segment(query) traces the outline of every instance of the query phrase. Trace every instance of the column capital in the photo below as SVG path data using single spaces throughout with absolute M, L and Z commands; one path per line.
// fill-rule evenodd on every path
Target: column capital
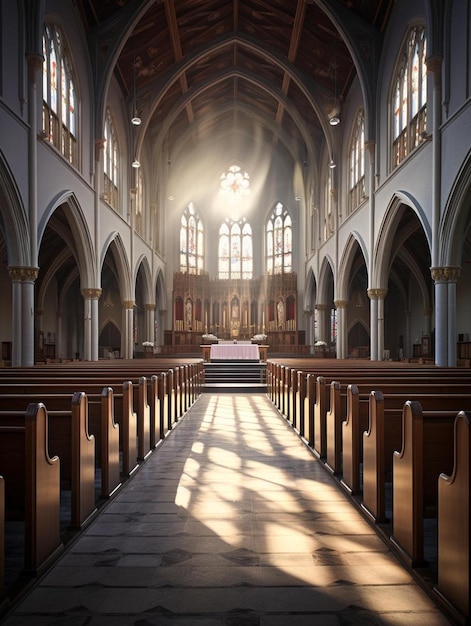
M 371 139 L 364 142 L 364 147 L 368 152 L 370 155 L 370 157 L 374 157 L 376 146 L 376 141 Z
M 125 309 L 133 309 L 135 304 L 135 301 L 131 300 L 126 300 L 122 301 L 122 307 Z
M 20 282 L 28 282 L 26 281 L 34 282 L 38 278 L 39 268 L 35 267 L 19 266 L 10 266 L 8 269 L 10 277 L 13 281 Z
M 335 300 L 334 303 L 335 307 L 338 309 L 346 308 L 348 305 L 348 300 Z
M 431 267 L 431 273 L 432 279 L 436 282 L 440 283 L 445 282 L 457 282 L 460 275 L 461 266 L 444 266 L 442 267 Z
M 156 305 L 151 303 L 148 303 L 144 305 L 145 310 L 148 311 L 155 311 L 156 309 Z
M 427 71 L 433 73 L 438 84 L 440 84 L 441 80 L 442 67 L 443 61 L 443 57 L 440 55 L 430 56 L 426 61 Z
M 329 310 L 329 305 L 325 304 L 321 304 L 319 303 L 315 305 L 315 309 L 319 311 L 325 311 Z
M 102 291 L 100 288 L 83 288 L 85 289 L 81 289 L 81 293 L 84 299 L 89 299 L 93 300 L 94 299 L 98 300 L 101 297 Z
M 373 288 L 367 290 L 368 297 L 371 299 L 384 299 L 387 293 L 387 289 L 381 288 Z
M 95 140 L 95 160 L 97 163 L 100 159 L 100 154 L 103 149 L 106 142 L 106 138 L 99 138 Z

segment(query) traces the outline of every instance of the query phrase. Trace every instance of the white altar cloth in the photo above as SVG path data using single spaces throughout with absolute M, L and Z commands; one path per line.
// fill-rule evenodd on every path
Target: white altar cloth
M 210 359 L 225 360 L 259 360 L 259 347 L 257 344 L 245 343 L 227 343 L 212 344 L 210 348 Z

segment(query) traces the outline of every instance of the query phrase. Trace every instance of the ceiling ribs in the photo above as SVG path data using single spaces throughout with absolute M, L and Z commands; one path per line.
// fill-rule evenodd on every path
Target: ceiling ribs
M 288 54 L 288 59 L 290 63 L 294 63 L 299 47 L 306 12 L 307 0 L 298 0 L 296 10 Z M 284 111 L 283 104 L 279 101 L 276 116 L 276 123 L 277 127 L 280 127 L 283 119 Z M 284 72 L 282 84 L 282 93 L 286 97 L 289 89 L 290 80 L 289 75 L 285 72 Z M 278 133 L 273 139 L 273 143 L 276 144 L 278 140 Z
M 165 9 L 171 42 L 176 63 L 182 60 L 183 56 L 179 34 L 174 2 L 174 0 L 165 0 Z M 185 72 L 181 72 L 179 79 L 182 93 L 183 96 L 189 89 Z M 189 101 L 186 106 L 187 117 L 190 125 L 192 125 L 194 121 L 194 115 L 191 103 L 191 101 Z

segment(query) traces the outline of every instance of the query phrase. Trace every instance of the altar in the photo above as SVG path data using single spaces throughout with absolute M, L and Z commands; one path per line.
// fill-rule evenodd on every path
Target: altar
M 266 361 L 267 346 L 262 346 L 248 342 L 239 342 L 235 343 L 231 341 L 223 341 L 216 344 L 202 345 L 203 359 L 206 362 L 212 361 L 235 360 Z

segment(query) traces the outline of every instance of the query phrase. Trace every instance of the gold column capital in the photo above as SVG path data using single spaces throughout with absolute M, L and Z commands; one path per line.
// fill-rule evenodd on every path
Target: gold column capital
M 367 290 L 368 297 L 371 299 L 384 299 L 387 293 L 387 289 L 381 288 L 373 288 Z
M 337 309 L 346 308 L 348 305 L 348 300 L 336 300 L 335 299 L 334 304 Z
M 325 304 L 320 304 L 320 303 L 315 305 L 315 309 L 316 309 L 319 311 L 325 311 L 329 310 L 329 305 Z
M 442 267 L 432 267 L 431 270 L 432 279 L 436 282 L 457 282 L 459 278 L 460 274 L 461 266 L 444 266 Z
M 126 300 L 122 301 L 122 307 L 125 309 L 133 309 L 135 304 L 135 301 L 131 300 Z
M 38 278 L 39 268 L 35 267 L 19 266 L 10 266 L 8 269 L 10 277 L 13 281 L 20 282 L 30 281 L 34 282 Z
M 145 310 L 148 311 L 155 311 L 156 309 L 156 305 L 151 303 L 148 303 L 144 305 Z
M 81 293 L 84 299 L 89 299 L 93 300 L 94 299 L 98 300 L 101 297 L 102 291 L 100 288 L 83 288 L 85 289 L 81 289 Z

